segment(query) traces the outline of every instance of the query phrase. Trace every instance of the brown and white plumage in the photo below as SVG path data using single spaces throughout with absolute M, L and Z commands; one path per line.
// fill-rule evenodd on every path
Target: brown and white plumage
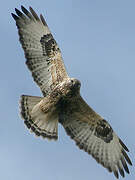
M 30 6 L 30 12 L 28 11 L 22 6 L 22 10 L 25 14 L 21 13 L 18 9 L 15 9 L 18 16 L 17 17 L 14 13 L 13 16 L 16 21 L 16 24 L 18 28 L 19 38 L 20 36 L 20 41 L 24 50 L 26 59 L 27 59 L 26 63 L 28 67 L 32 73 L 32 75 L 35 81 L 39 86 L 44 95 L 48 94 L 53 86 L 61 82 L 65 78 L 67 78 L 67 74 L 63 63 L 60 50 L 49 29 L 42 15 L 40 15 L 40 20 L 32 8 Z
M 13 14 L 12 15 L 16 22 L 21 43 L 27 60 L 26 63 L 35 81 L 39 86 L 44 96 L 45 97 L 38 97 L 23 95 L 21 97 L 20 104 L 21 114 L 27 127 L 38 136 L 45 138 L 57 140 L 58 136 L 58 121 L 62 124 L 69 136 L 76 142 L 77 146 L 90 154 L 95 158 L 97 162 L 101 164 L 111 172 L 118 178 L 120 173 L 124 178 L 124 171 L 129 172 L 127 164 L 133 165 L 126 152 L 128 149 L 115 133 L 108 122 L 90 108 L 82 98 L 80 94 L 80 82 L 76 79 L 69 77 L 65 69 L 60 50 L 49 29 L 42 15 L 40 15 L 40 19 L 30 6 L 30 12 L 21 5 L 22 12 L 17 9 L 15 9 L 17 15 Z

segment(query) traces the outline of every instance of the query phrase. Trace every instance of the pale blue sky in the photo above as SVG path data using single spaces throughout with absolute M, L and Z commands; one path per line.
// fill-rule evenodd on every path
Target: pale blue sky
M 110 1 L 106 0 L 97 0 L 93 1 L 89 0 L 41 0 L 37 1 L 31 0 L 28 1 L 24 0 L 16 1 L 5 0 L 1 2 L 0 9 L 0 15 L 1 19 L 0 26 L 1 35 L 0 46 L 1 51 L 0 56 L 0 79 L 1 83 L 0 94 L 1 120 L 0 131 L 0 179 L 5 180 L 84 180 L 90 180 L 94 179 L 107 180 L 114 180 L 114 175 L 109 173 L 102 166 L 97 164 L 95 160 L 85 152 L 79 150 L 75 144 L 66 134 L 63 128 L 59 125 L 59 138 L 58 142 L 51 142 L 34 137 L 34 135 L 29 133 L 20 117 L 18 101 L 21 94 L 36 95 L 42 95 L 38 87 L 33 81 L 29 72 L 26 66 L 23 51 L 19 43 L 15 23 L 10 14 L 16 6 L 18 9 L 23 4 L 27 9 L 30 5 L 35 9 L 37 13 L 42 13 L 46 19 L 49 26 L 61 49 L 65 64 L 70 75 L 81 80 L 82 84 L 81 93 L 85 100 L 112 125 L 113 128 L 125 143 L 130 150 L 130 156 L 134 165 L 135 143 L 135 58 L 135 0 L 117 0 Z M 134 167 L 130 167 L 131 175 L 126 175 L 125 180 L 131 180 L 135 179 Z

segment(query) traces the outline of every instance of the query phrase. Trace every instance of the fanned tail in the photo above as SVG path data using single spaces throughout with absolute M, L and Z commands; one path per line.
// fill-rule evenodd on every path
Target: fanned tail
M 21 115 L 24 120 L 24 122 L 30 131 L 35 133 L 38 136 L 42 136 L 43 138 L 47 138 L 51 140 L 52 139 L 57 140 L 58 137 L 57 133 L 58 123 L 58 119 L 55 114 L 51 111 L 50 111 L 47 113 L 43 112 L 41 108 L 41 104 L 43 99 L 45 98 L 41 97 L 31 96 L 26 95 L 22 95 L 20 101 L 20 105 Z

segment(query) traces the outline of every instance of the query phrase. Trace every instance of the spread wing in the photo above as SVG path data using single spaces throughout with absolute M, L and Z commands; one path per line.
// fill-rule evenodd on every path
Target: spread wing
M 13 18 L 15 19 L 18 30 L 20 41 L 24 51 L 26 59 L 27 59 L 26 63 L 28 67 L 32 73 L 32 75 L 35 81 L 40 87 L 42 92 L 43 92 L 44 96 L 48 94 L 52 89 L 55 86 L 59 83 L 63 81 L 63 79 L 68 77 L 64 64 L 62 60 L 61 53 L 59 48 L 48 27 L 42 15 L 40 15 L 40 19 L 37 15 L 34 10 L 30 7 L 30 12 L 22 6 L 21 5 L 22 12 L 21 12 L 17 9 L 15 9 L 17 15 L 16 15 L 12 13 Z
M 77 146 L 90 154 L 95 158 L 97 162 L 101 164 L 111 172 L 113 172 L 116 177 L 118 178 L 119 177 L 118 170 L 122 177 L 124 177 L 124 170 L 128 173 L 129 173 L 129 169 L 128 168 L 127 163 L 131 165 L 133 165 L 132 164 L 126 152 L 128 149 L 115 133 L 111 127 L 106 120 L 105 120 L 95 112 L 85 103 L 83 99 L 79 96 L 79 97 L 67 105 L 68 104 L 63 104 L 61 108 L 62 108 L 61 112 L 59 116 L 59 120 L 64 127 L 68 135 L 75 141 Z

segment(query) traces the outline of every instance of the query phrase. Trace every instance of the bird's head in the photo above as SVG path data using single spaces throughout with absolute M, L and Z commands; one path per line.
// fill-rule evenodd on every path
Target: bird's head
M 74 78 L 69 78 L 67 79 L 61 83 L 60 87 L 61 95 L 64 97 L 68 97 L 69 98 L 74 96 L 80 93 L 80 89 L 81 85 L 80 81 Z
M 81 83 L 80 81 L 74 78 L 70 78 L 67 82 L 67 84 L 72 92 L 72 90 L 75 91 L 80 91 Z

